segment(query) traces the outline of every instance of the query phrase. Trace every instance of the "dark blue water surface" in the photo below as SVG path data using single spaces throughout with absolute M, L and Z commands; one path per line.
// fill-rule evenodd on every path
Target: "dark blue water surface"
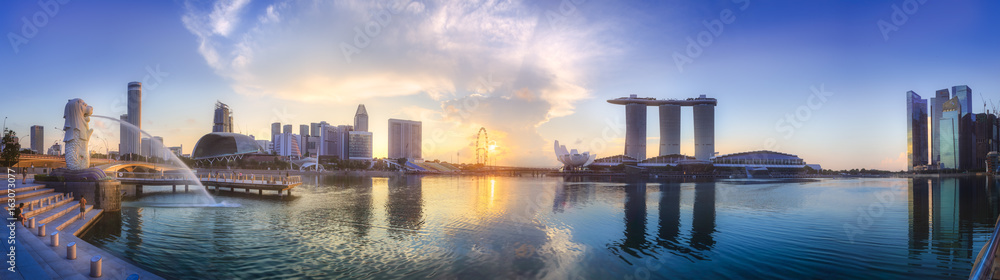
M 634 180 L 619 182 L 580 182 L 559 178 L 401 176 L 397 177 L 306 177 L 307 184 L 295 189 L 293 197 L 281 198 L 242 194 L 218 194 L 215 199 L 242 206 L 229 208 L 166 208 L 141 206 L 165 202 L 183 203 L 196 193 L 170 193 L 170 187 L 145 187 L 145 193 L 129 201 L 120 213 L 108 214 L 82 238 L 164 277 L 183 279 L 271 279 L 394 278 L 481 279 L 485 278 L 686 279 L 725 278 L 795 279 L 816 278 L 892 279 L 967 278 L 974 259 L 988 238 L 997 219 L 1000 196 L 995 182 L 985 177 L 930 179 L 828 179 L 809 181 L 738 181 L 679 182 Z

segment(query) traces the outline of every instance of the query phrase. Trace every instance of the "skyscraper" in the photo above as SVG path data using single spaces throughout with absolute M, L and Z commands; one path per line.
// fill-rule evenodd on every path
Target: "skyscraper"
M 364 132 L 368 132 L 368 114 L 363 103 L 358 106 L 354 120 L 354 131 Z
M 372 160 L 372 133 L 364 131 L 350 131 L 348 134 L 348 146 L 349 144 L 348 158 L 352 160 Z
M 217 101 L 215 108 L 214 117 L 214 123 L 213 127 L 212 132 L 233 132 L 232 113 L 228 105 L 221 102 Z
M 931 139 L 931 152 L 929 160 L 932 166 L 939 166 L 938 162 L 940 161 L 940 121 L 942 117 L 944 103 L 948 101 L 950 94 L 948 89 L 943 89 L 936 91 L 935 96 L 930 99 L 930 114 L 929 114 L 931 125 L 930 137 Z
M 274 148 L 274 144 L 276 141 L 277 135 L 281 133 L 281 126 L 280 122 L 275 122 L 271 124 L 271 139 L 272 147 L 270 151 L 273 152 L 277 152 Z
M 961 113 L 963 117 L 966 115 L 971 115 L 973 116 L 971 120 L 975 121 L 972 109 L 972 89 L 965 85 L 952 86 L 952 92 L 953 96 L 958 98 L 961 108 Z
M 282 133 L 275 136 L 277 141 L 272 143 L 277 154 L 282 156 L 286 156 L 297 157 L 301 156 L 301 152 L 299 143 L 300 141 L 300 135 L 289 133 Z
M 322 122 L 320 123 L 311 123 L 310 126 L 310 137 L 319 137 L 320 135 L 320 130 L 322 129 L 322 125 L 326 123 L 327 122 Z
M 287 134 L 291 134 L 293 133 L 292 128 L 293 130 L 293 126 L 289 124 L 288 125 L 284 125 L 283 128 L 282 133 Z
M 329 156 L 336 157 L 340 159 L 349 159 L 349 132 L 353 129 L 349 125 L 332 126 L 324 123 L 321 129 L 319 138 L 317 142 L 318 148 L 318 154 L 322 156 Z
M 389 130 L 388 137 L 388 158 L 422 159 L 421 149 L 422 147 L 422 123 L 418 121 L 403 120 L 395 119 L 388 119 L 388 126 Z
M 120 152 L 123 154 L 140 154 L 139 150 L 141 147 L 140 143 L 141 115 L 142 84 L 139 82 L 130 82 L 128 85 L 127 97 L 128 101 L 127 110 L 127 122 L 136 127 L 134 128 L 128 127 L 120 134 L 127 135 L 125 139 L 128 144 L 123 146 L 128 149 Z
M 942 107 L 943 113 L 940 122 L 940 164 L 942 169 L 960 169 L 961 146 L 960 139 L 962 116 L 961 105 L 957 96 L 945 102 Z M 912 145 L 908 145 L 908 160 L 910 153 L 910 149 Z M 908 161 L 908 167 L 912 166 L 912 161 Z M 908 116 L 908 123 L 912 118 Z M 908 126 L 908 132 L 912 127 Z M 912 136 L 908 133 L 908 138 Z M 910 105 L 907 110 L 910 111 Z
M 34 151 L 35 153 L 40 154 L 45 154 L 44 143 L 44 126 L 34 125 L 30 127 L 30 149 Z
M 926 99 L 922 99 L 920 95 L 912 91 L 907 91 L 907 138 L 908 142 L 907 151 L 907 171 L 913 171 L 914 167 L 928 164 L 927 101 Z
M 975 138 L 975 144 L 973 165 L 969 168 L 977 170 L 985 170 L 986 168 L 987 154 L 992 151 L 998 151 L 997 139 L 996 137 L 998 129 L 998 120 L 996 115 L 988 113 L 980 113 L 976 115 L 976 120 L 974 124 Z
M 309 145 L 310 141 L 310 126 L 304 124 L 299 126 L 300 132 L 299 134 L 300 142 L 299 141 L 301 155 L 306 156 L 316 156 L 312 152 L 311 154 Z M 315 147 L 315 144 L 312 145 Z
M 304 125 L 304 124 L 299 126 L 300 130 L 300 131 L 299 135 L 303 135 L 307 136 L 309 135 L 309 131 L 310 127 L 309 125 Z

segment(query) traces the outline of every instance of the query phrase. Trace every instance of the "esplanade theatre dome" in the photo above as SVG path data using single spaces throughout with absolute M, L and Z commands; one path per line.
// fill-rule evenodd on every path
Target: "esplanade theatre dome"
M 205 135 L 201 138 L 197 142 L 192 153 L 192 158 L 196 160 L 231 157 L 232 156 L 238 156 L 246 154 L 259 153 L 263 152 L 263 148 L 260 147 L 254 139 L 248 136 L 236 133 L 220 132 L 214 132 Z

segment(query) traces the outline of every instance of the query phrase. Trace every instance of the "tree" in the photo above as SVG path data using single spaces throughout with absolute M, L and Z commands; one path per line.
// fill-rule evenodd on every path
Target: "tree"
M 18 141 L 14 140 L 17 134 L 13 131 L 4 129 L 4 134 L 2 140 L 3 150 L 0 154 L 0 164 L 7 167 L 11 167 L 15 165 L 19 162 L 20 152 L 20 145 Z
M 398 160 L 397 158 L 397 163 L 401 166 L 405 166 L 407 162 L 407 159 L 405 158 L 399 158 Z

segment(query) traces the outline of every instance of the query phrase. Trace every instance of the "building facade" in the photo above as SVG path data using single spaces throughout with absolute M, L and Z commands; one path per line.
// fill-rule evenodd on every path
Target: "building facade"
M 272 145 L 271 149 L 268 150 L 269 152 L 276 153 L 276 151 L 273 146 L 273 143 L 276 142 L 276 138 L 279 133 L 280 135 L 281 126 L 280 122 L 276 122 L 271 124 L 271 140 Z
M 232 113 L 228 105 L 218 101 L 215 105 L 214 118 L 214 123 L 213 127 L 212 132 L 233 132 L 233 118 Z
M 347 134 L 349 135 L 348 140 L 349 152 L 348 150 L 349 159 L 354 160 L 372 160 L 372 138 L 373 134 L 371 132 L 363 131 L 351 131 Z
M 951 99 L 944 103 L 942 117 L 940 121 L 940 168 L 945 169 L 957 169 L 961 168 L 960 163 L 960 158 L 961 154 L 960 147 L 960 138 L 962 117 L 961 116 L 961 106 L 957 97 Z M 913 136 L 908 133 L 908 138 Z M 908 131 L 912 128 L 908 127 Z
M 277 142 L 273 142 L 274 148 L 278 155 L 283 156 L 296 157 L 300 157 L 302 156 L 300 148 L 300 136 L 296 134 L 290 133 L 282 133 L 275 136 Z M 289 127 L 290 131 L 290 124 L 285 127 Z
M 928 165 L 928 137 L 927 100 L 922 98 L 916 93 L 912 91 L 907 91 L 907 171 L 913 171 L 915 167 Z
M 347 125 L 334 126 L 330 125 L 323 125 L 321 129 L 321 133 L 317 143 L 318 147 L 318 154 L 321 156 L 335 157 L 341 159 L 345 159 L 349 158 L 349 133 L 352 129 L 352 127 Z
M 49 148 L 46 154 L 48 155 L 61 156 L 62 154 L 62 149 L 60 144 L 56 143 Z
M 931 165 L 937 167 L 940 160 L 940 121 L 942 117 L 943 109 L 943 104 L 950 99 L 950 94 L 948 89 L 943 89 L 936 91 L 935 96 L 930 99 L 930 109 L 929 113 L 931 132 L 930 140 L 931 147 L 931 151 L 929 160 Z
M 361 132 L 368 132 L 368 114 L 364 105 L 365 104 L 360 104 L 357 109 L 356 114 L 354 118 L 354 130 Z
M 30 149 L 37 154 L 45 154 L 44 141 L 44 126 L 34 125 L 30 127 Z
M 708 162 L 715 153 L 714 146 L 714 110 L 718 100 L 702 95 L 696 98 L 659 100 L 655 98 L 639 97 L 633 94 L 628 97 L 607 100 L 610 104 L 625 105 L 625 155 L 629 158 L 641 161 L 646 159 L 647 125 L 647 106 L 657 106 L 660 111 L 659 121 L 660 135 L 660 155 L 680 154 L 680 132 L 681 124 L 680 107 L 689 106 L 693 108 L 694 135 L 694 147 L 696 160 Z
M 977 170 L 985 170 L 986 166 L 987 156 L 989 152 L 998 151 L 998 122 L 998 116 L 988 113 L 975 114 L 976 120 L 974 124 L 975 134 L 975 148 L 974 159 L 971 168 Z
M 270 140 L 256 140 L 255 138 L 255 140 L 260 147 L 262 147 L 263 151 L 268 152 L 274 151 Z M 273 140 L 273 136 L 272 134 L 272 138 Z
M 142 84 L 139 82 L 130 82 L 128 85 L 127 98 L 128 102 L 127 107 L 127 122 L 133 126 L 133 127 L 126 126 L 124 130 L 120 133 L 123 139 L 127 144 L 122 147 L 126 150 L 120 150 L 122 154 L 141 154 L 140 150 L 141 146 L 140 142 L 141 138 L 140 132 L 141 128 L 142 112 Z
M 960 103 L 961 109 L 962 114 L 967 115 L 972 114 L 972 89 L 965 85 L 952 86 L 952 96 L 958 98 L 958 102 Z M 975 120 L 973 115 L 972 120 L 973 121 Z
M 175 156 L 179 158 L 183 156 L 182 150 L 183 150 L 182 146 L 177 146 L 175 147 L 168 147 L 167 150 Z
M 388 119 L 388 157 L 393 158 L 422 159 L 422 123 L 418 121 L 392 119 Z

